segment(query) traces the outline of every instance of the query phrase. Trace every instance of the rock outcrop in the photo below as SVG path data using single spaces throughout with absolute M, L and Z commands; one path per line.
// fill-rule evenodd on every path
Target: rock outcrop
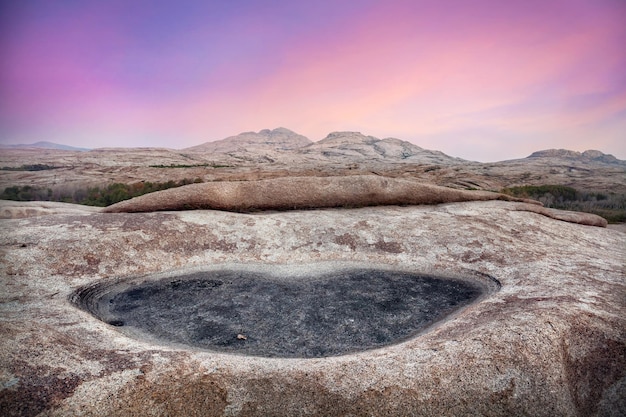
M 437 204 L 454 202 L 500 200 L 522 202 L 517 207 L 521 210 L 528 210 L 560 220 L 595 226 L 606 227 L 608 221 L 594 214 L 569 212 L 541 207 L 541 203 L 531 200 L 515 198 L 504 194 L 482 191 L 467 191 L 419 183 L 414 181 L 370 175 L 365 176 L 331 177 L 295 177 L 250 181 L 219 182 L 194 184 L 152 193 L 117 203 L 107 207 L 102 211 L 111 213 L 130 212 L 144 212 L 201 209 L 211 209 L 242 212 L 265 210 L 278 210 L 311 209 L 341 207 L 359 207 L 389 205 L 412 205 Z
M 0 219 L 14 219 L 36 217 L 47 215 L 62 214 L 86 214 L 100 212 L 101 208 L 73 204 L 42 201 L 24 202 L 0 200 Z
M 476 201 L 422 206 L 246 213 L 207 210 L 145 213 L 61 213 L 0 221 L 0 408 L 5 416 L 130 415 L 290 416 L 296 415 L 543 416 L 617 416 L 626 414 L 626 233 L 562 222 L 528 211 L 519 211 L 518 202 Z M 340 356 L 310 359 L 278 359 L 225 354 L 130 337 L 73 305 L 70 298 L 75 291 L 106 280 L 118 281 L 134 277 L 152 280 L 153 274 L 240 265 L 260 269 L 333 270 L 347 266 L 369 266 L 499 281 L 501 288 L 420 334 L 394 346 Z
M 245 150 L 246 151 L 289 151 L 298 149 L 313 143 L 309 139 L 290 130 L 285 128 L 277 128 L 272 130 L 266 129 L 256 132 L 244 132 L 238 135 L 229 137 L 221 140 L 209 142 L 182 150 L 185 151 L 202 152 L 213 153 L 226 153 Z
M 169 210 L 212 209 L 232 211 L 283 210 L 340 207 L 358 207 L 384 205 L 404 205 L 437 204 L 450 202 L 495 200 L 524 201 L 507 195 L 482 191 L 466 191 L 419 183 L 413 181 L 369 175 L 341 177 L 291 177 L 252 181 L 232 181 L 192 184 L 148 194 L 114 204 L 105 208 L 105 212 L 144 212 Z
M 413 163 L 423 163 L 448 165 L 463 162 L 460 158 L 453 158 L 441 152 L 428 150 L 422 148 L 409 142 L 393 138 L 379 139 L 375 137 L 363 135 L 359 132 L 333 132 L 323 139 L 299 150 L 298 152 L 309 157 L 315 157 L 322 160 L 337 161 L 344 161 L 348 163 L 356 163 L 368 161 L 377 161 Z
M 537 151 L 531 154 L 528 158 L 558 158 L 571 159 L 583 161 L 592 161 L 604 163 L 626 165 L 625 161 L 621 161 L 614 156 L 609 154 L 604 154 L 603 152 L 596 150 L 587 150 L 581 153 L 581 152 L 563 149 L 549 149 L 547 150 Z

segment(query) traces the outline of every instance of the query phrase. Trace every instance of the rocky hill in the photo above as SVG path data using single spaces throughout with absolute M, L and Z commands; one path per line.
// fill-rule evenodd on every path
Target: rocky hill
M 453 158 L 441 152 L 428 150 L 422 148 L 409 142 L 393 138 L 379 139 L 375 137 L 363 135 L 359 132 L 333 132 L 323 139 L 299 150 L 300 154 L 322 160 L 326 159 L 335 161 L 343 160 L 347 163 L 384 162 L 424 163 L 449 165 L 464 162 L 458 158 Z
M 480 163 L 452 157 L 438 151 L 425 149 L 408 142 L 392 138 L 381 139 L 356 132 L 333 132 L 319 142 L 313 142 L 299 134 L 284 128 L 246 133 L 180 150 L 143 148 L 115 149 L 97 149 L 85 152 L 49 149 L 0 149 L 0 192 L 7 187 L 32 187 L 46 189 L 65 189 L 73 193 L 76 189 L 119 182 L 128 184 L 145 181 L 156 182 L 179 181 L 186 179 L 205 181 L 246 180 L 292 176 L 338 176 L 372 174 L 410 179 L 453 188 L 498 191 L 506 187 L 557 184 L 593 192 L 626 194 L 626 162 L 598 151 L 577 152 L 564 150 L 547 150 L 536 152 L 526 158 L 492 163 Z M 39 166 L 47 169 L 31 170 L 28 166 Z
M 250 152 L 269 151 L 289 151 L 301 148 L 312 143 L 309 139 L 286 128 L 277 128 L 272 130 L 266 129 L 256 132 L 244 132 L 238 135 L 211 142 L 207 142 L 200 145 L 181 150 L 187 152 L 216 153 L 214 154 L 246 151 Z
M 620 160 L 614 156 L 597 150 L 587 150 L 583 152 L 580 152 L 563 149 L 549 149 L 532 153 L 528 158 L 540 158 L 559 159 L 579 162 L 617 164 L 626 165 L 626 161 Z

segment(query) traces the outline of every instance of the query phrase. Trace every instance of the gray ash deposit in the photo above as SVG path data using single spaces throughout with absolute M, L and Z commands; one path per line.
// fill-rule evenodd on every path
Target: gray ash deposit
M 308 276 L 293 276 L 246 270 L 217 270 L 196 272 L 142 281 L 137 280 L 98 285 L 78 291 L 73 298 L 77 303 L 100 319 L 129 335 L 146 337 L 154 340 L 216 351 L 266 357 L 307 358 L 334 356 L 381 347 L 405 340 L 417 334 L 428 326 L 480 297 L 484 290 L 483 286 L 475 282 L 399 271 L 368 269 L 351 269 L 317 273 L 313 267 Z

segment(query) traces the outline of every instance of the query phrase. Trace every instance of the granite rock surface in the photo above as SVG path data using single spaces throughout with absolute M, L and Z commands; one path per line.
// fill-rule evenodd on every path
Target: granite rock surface
M 290 177 L 251 181 L 220 182 L 193 184 L 148 194 L 120 202 L 104 208 L 103 212 L 113 213 L 128 212 L 149 212 L 171 210 L 212 209 L 241 212 L 265 210 L 282 210 L 393 205 L 413 205 L 436 204 L 455 202 L 501 200 L 521 203 L 514 206 L 517 210 L 530 211 L 560 220 L 593 226 L 606 227 L 608 222 L 603 218 L 594 214 L 551 209 L 542 207 L 537 201 L 512 197 L 504 194 L 485 191 L 460 190 L 407 180 L 369 175 L 355 175 L 346 177 Z
M 386 205 L 410 205 L 482 200 L 491 200 L 524 201 L 504 194 L 489 192 L 460 190 L 412 181 L 371 175 L 355 175 L 346 177 L 339 176 L 325 177 L 290 177 L 250 181 L 228 181 L 194 184 L 147 194 L 106 207 L 104 212 L 142 212 L 191 209 L 215 209 L 233 211 L 307 209 L 313 208 L 356 207 Z
M 32 217 L 0 219 L 0 407 L 4 415 L 126 415 L 287 416 L 302 415 L 539 416 L 603 416 L 626 415 L 626 232 L 560 221 L 528 210 L 520 211 L 518 202 L 476 201 L 424 206 L 393 206 L 256 213 L 246 214 L 210 210 L 142 213 L 105 213 L 79 208 Z M 107 280 L 117 280 L 236 265 L 259 269 L 328 270 L 350 266 L 372 266 L 499 282 L 500 288 L 410 339 L 394 345 L 335 357 L 308 359 L 264 358 L 220 353 L 131 337 L 73 305 L 72 297 L 77 289 Z

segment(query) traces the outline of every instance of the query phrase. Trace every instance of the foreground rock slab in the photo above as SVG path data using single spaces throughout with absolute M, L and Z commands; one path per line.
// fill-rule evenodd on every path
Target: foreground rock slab
M 537 213 L 519 210 L 518 202 L 480 201 L 426 206 L 334 209 L 245 214 L 210 210 L 144 213 L 98 213 L 87 209 L 28 218 L 0 220 L 0 405 L 3 415 L 201 415 L 214 416 L 317 415 L 418 415 L 423 416 L 500 415 L 569 416 L 622 415 L 626 414 L 626 232 L 559 221 Z M 310 359 L 263 358 L 212 352 L 130 337 L 75 306 L 69 301 L 76 289 L 105 280 L 238 265 L 263 269 L 282 268 L 329 270 L 351 266 L 369 266 L 499 281 L 501 288 L 416 336 L 397 345 L 341 356 Z
M 100 212 L 101 208 L 64 203 L 43 201 L 17 202 L 19 201 L 0 200 L 0 219 L 15 219 L 57 214 L 83 214 Z

